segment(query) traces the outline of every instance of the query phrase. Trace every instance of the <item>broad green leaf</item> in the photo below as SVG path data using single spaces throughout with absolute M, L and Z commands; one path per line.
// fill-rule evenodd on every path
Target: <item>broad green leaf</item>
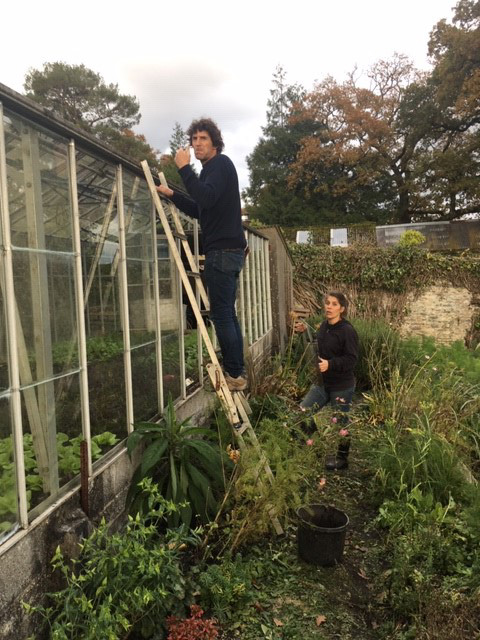
M 170 452 L 170 479 L 172 487 L 172 499 L 177 502 L 177 489 L 178 485 L 177 474 L 177 470 L 175 464 L 175 460 L 172 452 Z
M 145 451 L 142 458 L 141 468 L 142 478 L 155 466 L 159 464 L 166 451 L 168 444 L 168 440 L 157 440 L 151 444 Z

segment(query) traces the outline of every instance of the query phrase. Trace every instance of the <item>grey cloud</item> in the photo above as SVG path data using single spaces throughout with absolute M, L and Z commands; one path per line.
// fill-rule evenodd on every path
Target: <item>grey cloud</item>
M 193 119 L 202 116 L 213 117 L 223 131 L 235 131 L 242 128 L 242 124 L 257 116 L 256 109 L 248 103 L 240 82 L 237 89 L 233 79 L 226 70 L 212 67 L 206 64 L 186 61 L 138 67 L 132 67 L 128 70 L 129 84 L 134 87 L 134 92 L 140 103 L 142 118 L 137 130 L 142 133 L 153 147 L 162 150 L 167 148 L 175 122 L 179 122 L 186 129 Z
M 263 94 L 260 99 L 252 99 L 258 92 L 258 88 L 251 87 L 249 81 L 249 70 L 245 68 L 245 74 L 242 78 L 238 72 L 234 73 L 204 61 L 176 61 L 153 65 L 131 66 L 124 70 L 125 80 L 129 87 L 129 93 L 134 93 L 140 103 L 142 118 L 135 130 L 144 135 L 151 146 L 161 151 L 167 151 L 175 122 L 179 122 L 186 129 L 193 119 L 203 116 L 211 117 L 217 122 L 222 131 L 226 146 L 225 151 L 235 164 L 239 176 L 240 190 L 248 185 L 248 170 L 246 166 L 245 158 L 253 149 L 261 133 L 260 127 L 265 118 L 266 105 Z

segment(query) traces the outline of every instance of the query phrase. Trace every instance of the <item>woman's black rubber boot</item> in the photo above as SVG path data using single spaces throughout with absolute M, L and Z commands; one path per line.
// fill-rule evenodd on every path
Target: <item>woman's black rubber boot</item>
M 348 467 L 348 458 L 350 446 L 350 439 L 344 439 L 338 446 L 337 454 L 335 456 L 331 455 L 326 457 L 325 469 L 328 471 L 333 471 L 347 469 Z

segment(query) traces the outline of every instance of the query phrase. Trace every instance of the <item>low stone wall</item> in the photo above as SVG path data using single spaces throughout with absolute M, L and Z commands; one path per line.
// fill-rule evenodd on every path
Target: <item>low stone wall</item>
M 4 640 L 20 640 L 31 635 L 38 624 L 34 617 L 29 616 L 24 612 L 21 602 L 36 604 L 42 601 L 45 593 L 60 588 L 60 577 L 52 571 L 51 559 L 58 545 L 68 558 L 77 555 L 79 542 L 92 531 L 94 525 L 103 516 L 116 528 L 123 523 L 125 498 L 134 467 L 124 449 L 93 478 L 90 494 L 90 513 L 88 517 L 80 506 L 79 488 L 77 487 L 52 506 L 50 510 L 33 522 L 28 531 L 16 533 L 11 543 L 7 541 L 2 547 L 0 557 L 0 637 Z
M 468 289 L 461 287 L 454 287 L 449 284 L 445 284 L 430 287 L 424 291 L 407 295 L 406 315 L 400 327 L 401 336 L 432 336 L 438 343 L 447 344 L 457 341 L 465 341 L 472 327 L 472 321 L 477 308 L 473 303 L 473 295 Z

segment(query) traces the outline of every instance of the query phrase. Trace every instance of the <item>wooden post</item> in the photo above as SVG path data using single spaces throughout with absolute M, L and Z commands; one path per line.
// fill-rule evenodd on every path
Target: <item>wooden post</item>
M 36 379 L 41 382 L 37 389 L 38 405 L 42 430 L 41 435 L 32 428 L 32 436 L 36 450 L 44 446 L 47 454 L 47 468 L 39 469 L 44 485 L 44 492 L 55 493 L 59 486 L 54 383 L 52 379 L 53 373 L 50 308 L 48 284 L 47 267 L 40 167 L 38 134 L 28 126 L 22 124 L 22 151 L 25 187 L 25 200 L 30 272 L 30 277 L 36 373 Z M 34 442 L 40 438 L 44 441 L 44 445 Z

